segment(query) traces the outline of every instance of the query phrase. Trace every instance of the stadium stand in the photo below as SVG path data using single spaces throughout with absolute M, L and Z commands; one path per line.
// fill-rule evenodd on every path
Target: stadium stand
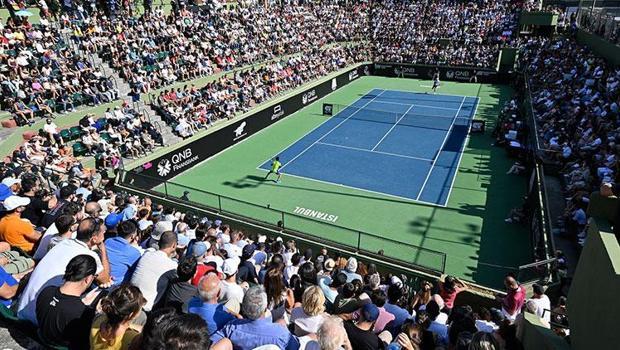
M 22 127 L 35 124 L 37 116 L 45 120 L 39 131 L 23 133 L 24 141 L 0 167 L 0 319 L 46 348 L 67 349 L 523 349 L 543 329 L 564 338 L 570 335 L 566 296 L 550 298 L 544 285 L 525 286 L 512 275 L 504 277 L 505 290 L 490 299 L 470 297 L 481 292 L 478 287 L 447 274 L 435 279 L 414 279 L 335 250 L 306 247 L 278 234 L 249 233 L 229 222 L 171 203 L 155 204 L 149 196 L 128 193 L 114 182 L 124 159 L 134 159 L 245 112 L 280 95 L 354 63 L 376 61 L 495 68 L 501 48 L 518 46 L 531 91 L 533 110 L 545 160 L 557 168 L 562 177 L 567 210 L 557 223 L 561 234 L 588 248 L 591 234 L 598 250 L 589 247 L 586 264 L 601 264 L 595 257 L 611 244 L 607 234 L 591 225 L 593 218 L 616 220 L 617 155 L 620 71 L 578 43 L 573 36 L 516 38 L 519 13 L 534 6 L 520 1 L 341 1 L 295 2 L 272 9 L 257 1 L 224 8 L 215 0 L 198 9 L 175 2 L 171 15 L 157 8 L 140 17 L 116 14 L 116 2 L 101 9 L 95 4 L 62 11 L 58 2 L 41 0 L 42 24 L 30 24 L 25 17 L 11 17 L 0 25 L 0 105 L 17 125 L 3 119 L 3 126 Z M 527 142 L 527 117 L 522 108 L 524 90 L 503 108 L 496 131 L 496 144 L 507 148 Z M 563 254 L 558 251 L 553 272 L 563 284 L 569 283 Z M 60 115 L 78 109 L 79 122 L 63 129 L 55 125 Z M 524 207 L 513 210 L 506 222 L 525 221 Z M 95 116 L 88 107 L 107 103 L 106 111 Z M 154 94 L 149 104 L 138 103 L 142 94 Z M 578 289 L 569 296 L 583 302 L 583 289 Z M 522 173 L 525 167 L 518 161 L 509 172 Z M 94 159 L 94 167 L 85 166 L 87 157 Z M 515 130 L 521 139 L 510 137 Z

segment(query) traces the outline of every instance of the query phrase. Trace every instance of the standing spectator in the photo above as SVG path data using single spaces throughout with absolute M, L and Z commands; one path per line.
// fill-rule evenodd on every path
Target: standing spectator
M 116 349 L 121 350 L 128 350 L 130 345 L 135 337 L 139 335 L 142 328 L 142 324 L 146 319 L 144 316 L 140 317 L 142 313 L 141 308 L 146 302 L 140 291 L 137 287 L 126 284 L 121 286 L 113 291 L 106 297 L 102 299 L 101 306 L 102 313 L 94 319 L 90 332 L 90 350 Z M 139 318 L 143 318 L 141 322 L 137 322 Z
M 197 314 L 204 319 L 208 326 L 210 336 L 224 327 L 229 322 L 235 319 L 232 313 L 228 311 L 224 305 L 218 302 L 218 298 L 220 294 L 220 281 L 216 274 L 211 273 L 202 277 L 198 285 L 200 297 L 195 297 L 189 301 L 188 313 L 192 313 Z
M 387 291 L 387 295 L 388 301 L 386 302 L 384 307 L 387 312 L 395 316 L 395 318 L 392 323 L 391 328 L 393 330 L 399 330 L 403 323 L 411 316 L 407 310 L 398 305 L 401 298 L 403 298 L 403 292 L 400 283 L 394 283 L 389 286 Z
M 540 318 L 545 320 L 546 322 L 550 322 L 551 318 L 551 303 L 549 297 L 545 295 L 543 287 L 539 284 L 533 284 L 533 295 L 530 301 L 534 303 L 536 306 L 535 314 Z
M 167 287 L 167 280 L 161 278 L 166 272 L 177 269 L 177 263 L 171 259 L 176 252 L 177 244 L 177 235 L 171 231 L 162 232 L 159 242 L 159 250 L 155 251 L 147 251 L 140 259 L 131 279 L 131 284 L 139 288 L 142 292 L 147 302 L 143 308 L 146 311 L 150 311 L 155 303 L 158 301 L 158 296 L 162 296 Z
M 510 322 L 514 322 L 516 316 L 520 313 L 525 301 L 526 295 L 524 287 L 518 284 L 515 278 L 511 276 L 506 276 L 504 280 L 504 284 L 507 291 L 507 295 L 503 297 L 498 295 L 496 298 L 501 303 L 502 309 L 501 307 L 502 313 Z
M 295 350 L 299 349 L 299 340 L 288 331 L 286 327 L 277 323 L 272 323 L 270 318 L 266 318 L 267 306 L 267 296 L 262 287 L 258 286 L 249 289 L 245 294 L 241 308 L 241 313 L 243 319 L 231 321 L 220 330 L 213 335 L 210 339 L 217 345 L 223 338 L 227 338 L 232 342 L 234 349 L 245 350 L 250 350 L 265 345 L 274 345 L 282 349 L 291 350 Z
M 93 257 L 88 255 L 77 255 L 68 262 L 63 278 L 64 282 L 61 286 L 48 286 L 41 291 L 36 301 L 36 316 L 39 328 L 39 334 L 46 343 L 61 346 L 66 346 L 72 349 L 85 349 L 89 347 L 88 337 L 90 326 L 95 315 L 95 307 L 90 305 L 97 293 L 90 293 L 86 298 L 82 299 L 82 295 L 86 292 L 95 279 L 97 268 L 97 263 Z

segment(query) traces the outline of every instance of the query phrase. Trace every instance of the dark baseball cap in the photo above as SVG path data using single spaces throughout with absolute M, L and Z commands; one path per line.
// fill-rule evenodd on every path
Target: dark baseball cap
M 373 322 L 377 320 L 379 316 L 379 310 L 377 306 L 373 304 L 369 303 L 364 305 L 361 310 L 361 314 L 364 320 L 366 321 Z

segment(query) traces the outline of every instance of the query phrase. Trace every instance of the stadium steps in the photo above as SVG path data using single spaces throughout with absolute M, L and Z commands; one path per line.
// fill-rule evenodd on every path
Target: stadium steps
M 134 104 L 135 108 L 142 111 L 147 114 L 151 122 L 159 131 L 162 135 L 165 146 L 175 144 L 183 139 L 174 134 L 170 127 L 165 124 L 160 117 L 148 104 L 144 103 L 141 100 Z M 120 98 L 131 103 L 131 99 L 129 96 L 131 89 L 129 84 L 119 76 L 117 72 L 105 61 L 97 54 L 95 52 L 92 56 L 93 63 L 96 67 L 100 67 L 106 76 L 112 76 L 116 82 Z

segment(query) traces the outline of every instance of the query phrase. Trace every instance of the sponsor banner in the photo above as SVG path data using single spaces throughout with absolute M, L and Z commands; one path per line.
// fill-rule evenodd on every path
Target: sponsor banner
M 390 77 L 418 78 L 421 79 L 431 79 L 436 71 L 439 71 L 440 80 L 450 81 L 471 82 L 476 81 L 480 83 L 501 83 L 506 81 L 506 76 L 493 70 L 485 69 L 479 69 L 464 67 L 437 66 L 397 63 L 387 63 L 381 62 L 372 65 L 373 73 L 375 75 Z
M 124 179 L 136 186 L 152 188 L 194 166 L 204 160 L 249 137 L 254 134 L 319 99 L 359 78 L 360 76 L 369 74 L 369 66 L 361 66 L 345 72 L 333 78 L 273 105 L 258 111 L 251 115 L 201 138 L 197 139 L 185 146 L 131 170 Z M 142 174 L 147 176 L 131 176 L 134 174 Z

